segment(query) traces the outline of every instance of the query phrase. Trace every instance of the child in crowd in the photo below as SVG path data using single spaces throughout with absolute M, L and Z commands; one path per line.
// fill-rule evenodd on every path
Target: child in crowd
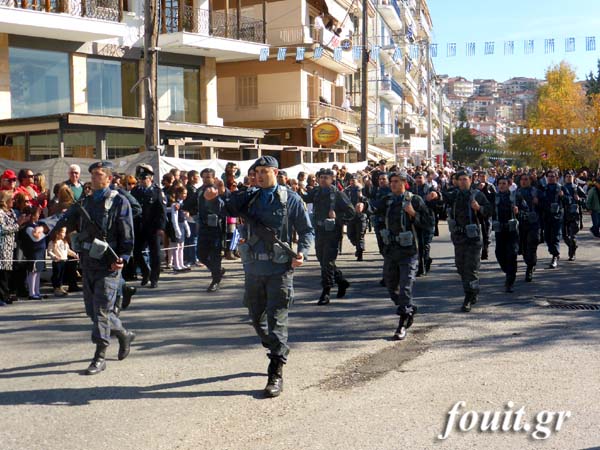
M 31 217 L 30 221 L 26 223 L 21 233 L 21 237 L 22 249 L 24 257 L 27 261 L 27 283 L 30 300 L 38 300 L 48 297 L 40 295 L 40 276 L 45 267 L 46 247 L 46 236 L 43 225 L 39 221 L 41 211 L 40 207 L 35 206 L 31 208 Z
M 48 246 L 48 253 L 52 260 L 52 283 L 54 290 L 54 295 L 57 297 L 63 297 L 68 295 L 68 291 L 63 288 L 63 283 L 65 271 L 69 255 L 77 260 L 77 254 L 71 250 L 67 241 L 66 240 L 66 227 L 60 227 L 54 235 Z
M 187 196 L 187 189 L 183 186 L 179 186 L 175 188 L 173 196 L 173 201 L 170 208 L 170 215 L 173 231 L 173 235 L 171 241 L 176 244 L 176 247 L 173 258 L 173 268 L 175 272 L 179 272 L 191 270 L 191 268 L 184 265 L 184 246 L 185 238 L 190 236 L 191 232 L 186 215 L 188 213 L 183 210 L 183 203 Z

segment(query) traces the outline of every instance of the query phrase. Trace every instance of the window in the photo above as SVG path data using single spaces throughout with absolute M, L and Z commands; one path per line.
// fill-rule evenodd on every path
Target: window
M 69 58 L 67 53 L 19 48 L 9 48 L 9 57 L 10 86 L 11 100 L 11 118 L 32 117 L 69 112 L 71 107 Z
M 87 59 L 87 86 L 88 112 L 91 114 L 98 114 L 112 116 L 122 116 L 122 105 L 121 98 L 122 94 L 121 79 L 121 61 L 88 58 Z
M 159 119 L 195 123 L 199 123 L 200 119 L 199 106 L 200 106 L 199 89 L 199 69 L 173 66 L 158 66 L 158 97 Z
M 256 108 L 258 105 L 258 92 L 257 75 L 250 75 L 248 76 L 241 76 L 236 79 L 236 100 L 238 108 Z

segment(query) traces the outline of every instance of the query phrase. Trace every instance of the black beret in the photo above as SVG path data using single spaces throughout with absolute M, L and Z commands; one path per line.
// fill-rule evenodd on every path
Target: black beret
M 101 168 L 106 168 L 112 171 L 114 168 L 113 162 L 104 160 L 103 161 L 99 161 L 94 163 L 90 165 L 88 169 L 89 173 L 91 173 L 94 169 Z
M 278 175 L 281 175 L 286 177 L 288 176 L 286 171 L 282 170 L 279 170 Z
M 250 170 L 254 170 L 258 167 L 272 167 L 278 169 L 279 165 L 277 159 L 271 156 L 267 155 L 266 156 L 262 156 L 255 161 L 250 168 Z
M 322 176 L 322 175 L 329 176 L 333 176 L 334 174 L 333 170 L 332 169 L 324 168 L 319 171 L 319 175 Z
M 508 182 L 509 180 L 509 176 L 505 175 L 500 175 L 502 176 L 498 176 L 496 180 L 498 182 L 504 180 Z
M 472 172 L 468 169 L 465 169 L 461 170 L 456 173 L 456 177 L 457 179 L 463 176 L 471 177 L 472 176 Z

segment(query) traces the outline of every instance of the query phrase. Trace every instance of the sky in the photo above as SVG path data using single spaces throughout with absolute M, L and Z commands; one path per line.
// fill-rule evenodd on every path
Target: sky
M 428 0 L 433 26 L 433 42 L 438 44 L 438 56 L 432 60 L 438 75 L 463 76 L 468 79 L 487 78 L 503 81 L 516 76 L 543 78 L 548 67 L 566 59 L 575 69 L 579 80 L 584 80 L 590 70 L 597 71 L 597 61 L 600 57 L 600 0 L 498 0 L 494 2 L 483 0 Z M 565 53 L 565 38 L 576 37 L 575 52 Z M 588 35 L 596 37 L 596 51 L 586 51 L 585 39 Z M 504 56 L 504 41 L 514 40 L 514 56 Z M 545 54 L 544 39 L 555 39 L 555 50 L 553 54 Z M 524 55 L 524 40 L 534 40 L 534 53 Z M 466 46 L 468 42 L 476 42 L 476 56 L 466 56 Z M 447 43 L 456 43 L 457 57 L 447 57 Z M 484 55 L 484 45 L 490 41 L 495 42 L 493 55 Z

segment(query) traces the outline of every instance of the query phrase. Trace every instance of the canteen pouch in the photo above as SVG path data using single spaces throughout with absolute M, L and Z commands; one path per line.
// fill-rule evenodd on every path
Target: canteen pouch
M 502 224 L 498 221 L 493 221 L 492 224 L 492 228 L 494 232 L 498 233 L 502 231 Z
M 452 233 L 454 233 L 456 229 L 456 220 L 454 219 L 448 218 L 447 220 L 449 231 Z
M 467 238 L 472 239 L 479 239 L 480 237 L 480 229 L 478 224 L 470 224 L 466 225 L 465 230 Z
M 238 252 L 239 252 L 242 263 L 248 263 L 251 261 L 252 257 L 252 252 L 249 244 L 245 242 L 243 243 L 239 243 L 238 246 Z
M 560 210 L 560 206 L 559 203 L 551 203 L 550 208 L 550 213 L 554 215 L 558 214 Z
M 335 231 L 336 224 L 336 220 L 332 218 L 328 218 L 323 221 L 324 226 L 324 230 L 329 232 L 334 231 Z
M 216 214 L 208 214 L 207 217 L 207 226 L 212 227 L 217 227 L 219 224 L 219 216 Z
M 511 232 L 516 232 L 518 229 L 519 223 L 517 219 L 512 219 L 508 221 L 508 230 Z
M 528 212 L 526 216 L 527 220 L 530 224 L 534 224 L 538 222 L 538 214 L 535 212 Z
M 414 242 L 414 236 L 412 231 L 405 231 L 407 232 L 403 232 L 399 233 L 396 240 L 401 247 L 412 247 Z
M 385 229 L 384 229 L 380 231 L 381 238 L 384 245 L 389 246 L 391 243 L 391 234 L 389 230 Z
M 83 249 L 83 243 L 81 238 L 82 238 L 81 234 L 77 232 L 73 232 L 70 237 L 71 241 L 71 249 L 75 252 L 80 253 Z
M 290 262 L 290 256 L 282 246 L 278 243 L 274 243 L 273 246 L 273 255 L 272 259 L 273 263 L 280 264 L 286 264 Z
M 108 249 L 108 243 L 104 241 L 98 239 L 94 239 L 90 246 L 89 252 L 88 253 L 89 257 L 95 259 L 100 260 L 107 251 Z

